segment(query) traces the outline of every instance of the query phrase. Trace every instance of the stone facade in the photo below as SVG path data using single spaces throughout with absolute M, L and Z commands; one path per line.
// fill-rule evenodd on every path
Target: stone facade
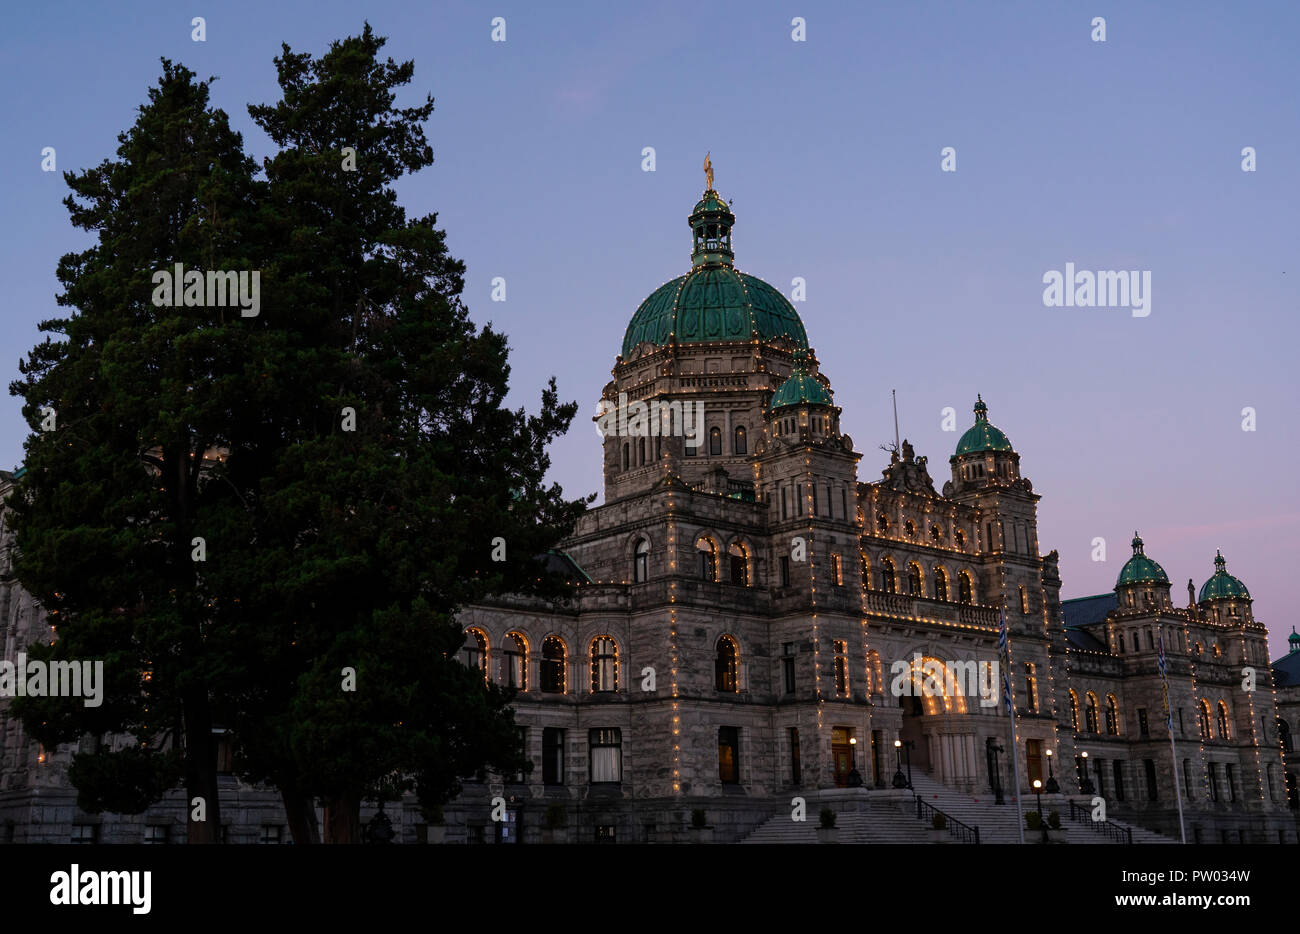
M 445 810 L 445 826 L 426 828 L 410 800 L 390 811 L 402 842 L 544 841 L 688 842 L 697 810 L 717 842 L 737 840 L 799 798 L 836 800 L 842 787 L 885 788 L 908 766 L 957 789 L 1013 788 L 1012 766 L 991 747 L 1011 748 L 1011 723 L 1001 701 L 999 619 L 1005 611 L 1016 730 L 1015 769 L 1025 794 L 1034 779 L 1060 781 L 1062 794 L 1103 797 L 1109 815 L 1177 835 L 1179 794 L 1190 841 L 1297 842 L 1277 723 L 1280 711 L 1300 729 L 1300 687 L 1275 692 L 1263 625 L 1253 619 L 1248 599 L 1173 604 L 1167 579 L 1129 580 L 1110 594 L 1062 603 L 1056 552 L 1039 552 L 1036 494 L 1006 436 L 991 425 L 984 402 L 950 462 L 951 476 L 937 492 L 926 461 L 903 440 L 875 482 L 859 482 L 857 454 L 794 308 L 767 285 L 732 270 L 727 205 L 711 190 L 692 213 L 693 270 L 654 293 L 634 319 L 602 397 L 630 418 L 603 422 L 604 504 L 587 513 L 557 551 L 577 583 L 571 599 L 548 604 L 508 597 L 462 610 L 466 663 L 519 690 L 515 706 L 533 769 L 527 776 L 478 776 Z M 60 841 L 92 817 L 77 814 L 63 771 L 67 749 L 42 758 L 0 701 L 4 772 L 0 809 L 10 840 Z M 230 840 L 260 840 L 283 822 L 276 793 L 231 780 Z M 39 609 L 6 574 L 0 585 L 5 657 L 48 633 Z M 184 835 L 180 797 L 137 818 L 102 817 L 100 839 L 138 840 L 160 821 Z M 1157 637 L 1164 639 L 1178 760 L 1177 793 L 1157 660 Z M 492 799 L 505 798 L 510 820 L 492 821 Z M 1256 691 L 1242 690 L 1244 665 L 1256 670 Z M 665 407 L 638 421 L 639 403 Z M 1135 539 L 1135 568 L 1151 565 Z

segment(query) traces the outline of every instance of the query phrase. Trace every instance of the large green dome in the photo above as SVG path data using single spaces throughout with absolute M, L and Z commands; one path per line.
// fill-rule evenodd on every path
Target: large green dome
M 1251 600 L 1250 594 L 1244 584 L 1237 578 L 1226 571 L 1226 561 L 1221 553 L 1217 553 L 1215 561 L 1215 571 L 1212 577 L 1205 582 L 1199 593 L 1198 602 L 1223 599 L 1240 600 Z
M 959 441 L 954 456 L 992 451 L 1009 452 L 1013 451 L 1010 441 L 1002 431 L 988 421 L 987 408 L 981 397 L 977 395 L 977 402 L 974 408 L 976 419 L 975 424 L 965 432 Z
M 801 320 L 792 305 L 777 289 L 760 279 L 740 272 L 728 265 L 710 265 L 698 267 L 658 288 L 639 307 L 628 326 L 622 347 L 625 359 L 639 342 L 648 341 L 658 345 L 667 344 L 671 337 L 680 342 L 769 340 L 786 336 L 799 348 L 808 348 L 807 336 Z
M 735 270 L 731 234 L 735 219 L 726 202 L 711 188 L 711 183 L 687 220 L 693 236 L 692 271 L 660 286 L 640 305 L 627 327 L 621 351 L 625 359 L 641 341 L 663 346 L 673 340 L 680 343 L 790 339 L 797 349 L 808 349 L 807 333 L 791 302 L 774 287 L 756 277 Z
M 1132 541 L 1133 555 L 1124 565 L 1117 580 L 1116 586 L 1147 583 L 1170 584 L 1166 573 L 1158 563 L 1145 556 L 1143 542 L 1136 534 Z
M 818 380 L 810 374 L 807 368 L 807 351 L 796 351 L 794 366 L 790 375 L 775 392 L 768 406 L 770 412 L 785 406 L 814 404 L 829 406 L 833 404 L 830 391 Z

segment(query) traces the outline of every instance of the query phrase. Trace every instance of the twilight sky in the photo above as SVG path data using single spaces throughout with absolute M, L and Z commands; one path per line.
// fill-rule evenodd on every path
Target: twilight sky
M 369 19 L 395 59 L 417 62 L 408 102 L 430 91 L 437 101 L 428 129 L 437 162 L 399 187 L 409 213 L 439 212 L 453 253 L 467 262 L 470 313 L 511 335 L 513 404 L 533 407 L 548 375 L 557 374 L 562 397 L 581 402 L 578 423 L 554 450 L 554 476 L 574 496 L 601 488 L 599 441 L 589 419 L 636 306 L 657 286 L 689 268 L 688 213 L 705 185 L 700 163 L 711 149 L 718 191 L 733 202 L 737 266 L 789 294 L 794 276 L 807 280 L 807 301 L 796 304 L 861 453 L 860 480 L 878 478 L 893 431 L 889 390 L 898 389 L 900 423 L 940 486 L 978 391 L 1022 457 L 1022 469 L 1040 495 L 1040 547 L 1060 550 L 1065 597 L 1109 591 L 1138 528 L 1150 555 L 1169 571 L 1177 603 L 1212 572 L 1216 546 L 1251 590 L 1277 656 L 1297 619 L 1291 592 L 1300 512 L 1293 467 L 1300 450 L 1296 248 L 1300 5 L 1288 2 L 1208 3 L 697 3 L 203 2 L 13 4 L 1 34 L 0 263 L 8 300 L 0 324 L 0 372 L 13 379 L 18 358 L 38 341 L 37 321 L 55 315 L 57 257 L 85 243 L 67 221 L 61 175 L 40 172 L 41 148 L 55 146 L 59 171 L 86 168 L 111 155 L 166 55 L 217 81 L 212 93 L 259 160 L 272 148 L 244 106 L 278 99 L 272 60 L 282 41 L 316 54 Z M 1044 307 L 1043 273 L 1075 269 L 1150 271 L 1150 316 L 1136 318 L 1125 308 Z M 9 395 L 0 396 L 0 467 L 20 463 L 26 427 Z M 191 41 L 191 17 L 206 17 L 206 42 Z M 507 280 L 507 302 L 489 300 L 495 276 Z M 945 406 L 958 410 L 956 433 L 940 430 Z M 940 171 L 942 148 L 955 148 L 957 172 Z M 1106 17 L 1106 42 L 1092 42 L 1092 17 Z M 490 41 L 494 16 L 506 18 L 506 42 Z M 807 42 L 791 41 L 792 18 L 805 18 Z M 1107 561 L 1091 561 L 1093 538 L 1107 539 Z M 642 149 L 656 148 L 656 172 L 642 172 Z M 1245 146 L 1257 151 L 1257 172 L 1241 171 Z M 1241 430 L 1246 406 L 1256 409 L 1257 431 Z

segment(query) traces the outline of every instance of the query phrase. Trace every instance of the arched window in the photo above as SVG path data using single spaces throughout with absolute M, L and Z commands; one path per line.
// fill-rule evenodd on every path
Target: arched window
M 618 690 L 618 667 L 617 646 L 615 640 L 608 636 L 600 636 L 593 640 L 591 647 L 591 689 L 593 693 L 613 692 Z
M 934 596 L 936 600 L 947 602 L 949 598 L 948 585 L 948 577 L 946 571 L 943 567 L 936 567 L 934 571 Z
M 1285 754 L 1290 755 L 1293 751 L 1291 734 L 1287 722 L 1279 718 L 1277 721 L 1277 726 L 1279 741 Z
M 565 693 L 566 649 L 563 641 L 558 636 L 549 636 L 543 642 L 542 651 L 541 674 L 541 691 L 548 693 Z
M 896 570 L 893 560 L 888 557 L 884 557 L 881 562 L 882 572 L 882 586 L 885 592 L 893 594 L 897 592 L 897 581 Z
M 1098 703 L 1096 695 L 1092 692 L 1088 692 L 1085 699 L 1085 727 L 1087 732 L 1092 733 L 1098 733 Z
M 917 563 L 911 562 L 908 568 L 908 591 L 911 596 L 923 596 L 923 579 L 921 569 Z
M 1024 587 L 1020 586 L 1018 590 L 1022 615 L 1023 614 L 1028 614 L 1029 610 L 1028 597 Z
M 1030 712 L 1037 712 L 1038 708 L 1038 696 L 1036 672 L 1036 667 L 1034 663 L 1026 661 L 1025 666 L 1026 700 L 1027 710 Z
M 739 543 L 732 543 L 728 549 L 730 580 L 732 584 L 742 586 L 749 586 L 749 564 L 747 551 L 744 545 Z
M 728 635 L 723 635 L 718 641 L 716 648 L 715 665 L 715 689 L 720 692 L 735 693 L 739 691 L 738 680 L 738 670 L 739 666 L 738 651 L 735 641 Z
M 504 642 L 507 686 L 523 691 L 528 690 L 527 675 L 527 643 L 519 633 L 513 632 L 507 635 Z
M 861 575 L 864 588 L 870 589 L 872 585 L 869 560 L 866 554 L 862 552 L 860 561 L 861 567 Z
M 907 537 L 914 537 L 916 530 L 914 522 L 910 519 L 905 522 L 905 533 Z
M 1218 704 L 1217 723 L 1220 739 L 1227 740 L 1231 738 L 1228 710 L 1226 705 L 1222 700 Z
M 734 430 L 733 450 L 735 454 L 747 454 L 747 443 L 746 430 L 744 426 L 737 426 Z
M 958 576 L 958 589 L 959 593 L 958 597 L 959 603 L 968 605 L 973 603 L 973 589 L 971 576 L 967 571 L 961 571 Z
M 646 439 L 643 437 L 638 439 L 639 459 L 639 465 L 644 466 L 646 463 Z
M 720 428 L 715 426 L 710 429 L 709 434 L 709 451 L 710 455 L 722 455 L 722 437 Z
M 1211 729 L 1210 712 L 1209 702 L 1203 699 L 1199 702 L 1198 709 L 1198 722 L 1201 740 L 1206 741 L 1213 738 Z
M 954 541 L 958 550 L 962 550 L 964 548 L 965 540 L 965 533 L 959 529 L 954 532 Z
M 888 516 L 882 512 L 878 514 L 877 521 L 876 519 L 878 531 L 883 534 L 888 532 L 889 526 L 889 521 Z
M 488 676 L 488 643 L 486 637 L 480 629 L 469 629 L 463 651 L 466 665 L 470 668 L 477 668 L 482 671 L 485 681 Z
M 1194 645 L 1193 655 L 1200 656 L 1203 652 L 1203 645 L 1198 640 Z
M 1069 692 L 1070 717 L 1072 727 L 1076 732 L 1079 731 L 1080 723 L 1079 717 L 1080 713 L 1078 695 L 1072 688 Z
M 713 542 L 707 537 L 701 537 L 696 544 L 698 556 L 698 565 L 699 575 L 702 580 L 717 582 L 717 549 Z
M 648 563 L 650 548 L 649 540 L 641 539 L 636 546 L 634 556 L 634 571 L 633 578 L 635 583 L 642 583 L 648 581 Z
M 622 446 L 622 469 L 625 471 L 630 468 L 630 448 L 628 442 L 624 442 Z
M 1108 735 L 1119 735 L 1119 713 L 1116 699 L 1113 694 L 1108 694 L 1106 701 L 1106 731 Z
M 932 525 L 930 529 L 930 536 L 933 543 L 937 545 L 941 543 L 943 536 L 942 529 L 937 525 Z
M 878 695 L 884 692 L 883 668 L 880 653 L 873 649 L 868 651 L 867 658 L 867 668 L 869 692 Z

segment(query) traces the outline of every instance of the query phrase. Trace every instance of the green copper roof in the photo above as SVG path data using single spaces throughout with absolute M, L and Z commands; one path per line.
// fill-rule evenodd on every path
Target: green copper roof
M 1248 590 L 1240 580 L 1226 571 L 1226 561 L 1221 553 L 1216 553 L 1215 564 L 1215 571 L 1212 577 L 1205 582 L 1199 593 L 1198 602 L 1204 602 L 1208 600 L 1229 599 L 1251 600 Z
M 675 339 L 678 343 L 765 340 L 787 337 L 800 349 L 808 348 L 807 334 L 799 316 L 790 302 L 777 289 L 762 280 L 736 270 L 732 264 L 731 231 L 734 219 L 725 200 L 710 188 L 695 207 L 689 219 L 692 230 L 692 271 L 660 286 L 638 308 L 626 330 L 621 352 L 626 359 L 641 341 L 664 345 Z
M 831 393 L 822 383 L 810 374 L 807 368 L 808 355 L 804 350 L 796 351 L 794 366 L 790 375 L 781 385 L 773 396 L 769 404 L 769 410 L 775 410 L 783 406 L 811 404 L 832 405 Z
M 977 402 L 974 408 L 976 419 L 975 424 L 962 435 L 954 456 L 991 451 L 1011 452 L 1013 448 L 1005 434 L 988 421 L 986 404 L 982 403 L 982 398 L 977 395 Z
M 1143 549 L 1143 541 L 1135 534 L 1132 543 L 1133 555 L 1124 565 L 1117 580 L 1117 586 L 1145 583 L 1151 583 L 1170 584 L 1166 573 L 1158 563 L 1145 556 Z
M 699 267 L 663 285 L 649 296 L 637 310 L 627 328 L 622 349 L 623 357 L 628 357 L 635 346 L 644 340 L 663 346 L 672 338 L 682 343 L 757 339 L 769 340 L 784 336 L 789 338 L 800 348 L 808 348 L 807 336 L 797 312 L 779 291 L 761 279 L 742 273 L 727 265 Z

